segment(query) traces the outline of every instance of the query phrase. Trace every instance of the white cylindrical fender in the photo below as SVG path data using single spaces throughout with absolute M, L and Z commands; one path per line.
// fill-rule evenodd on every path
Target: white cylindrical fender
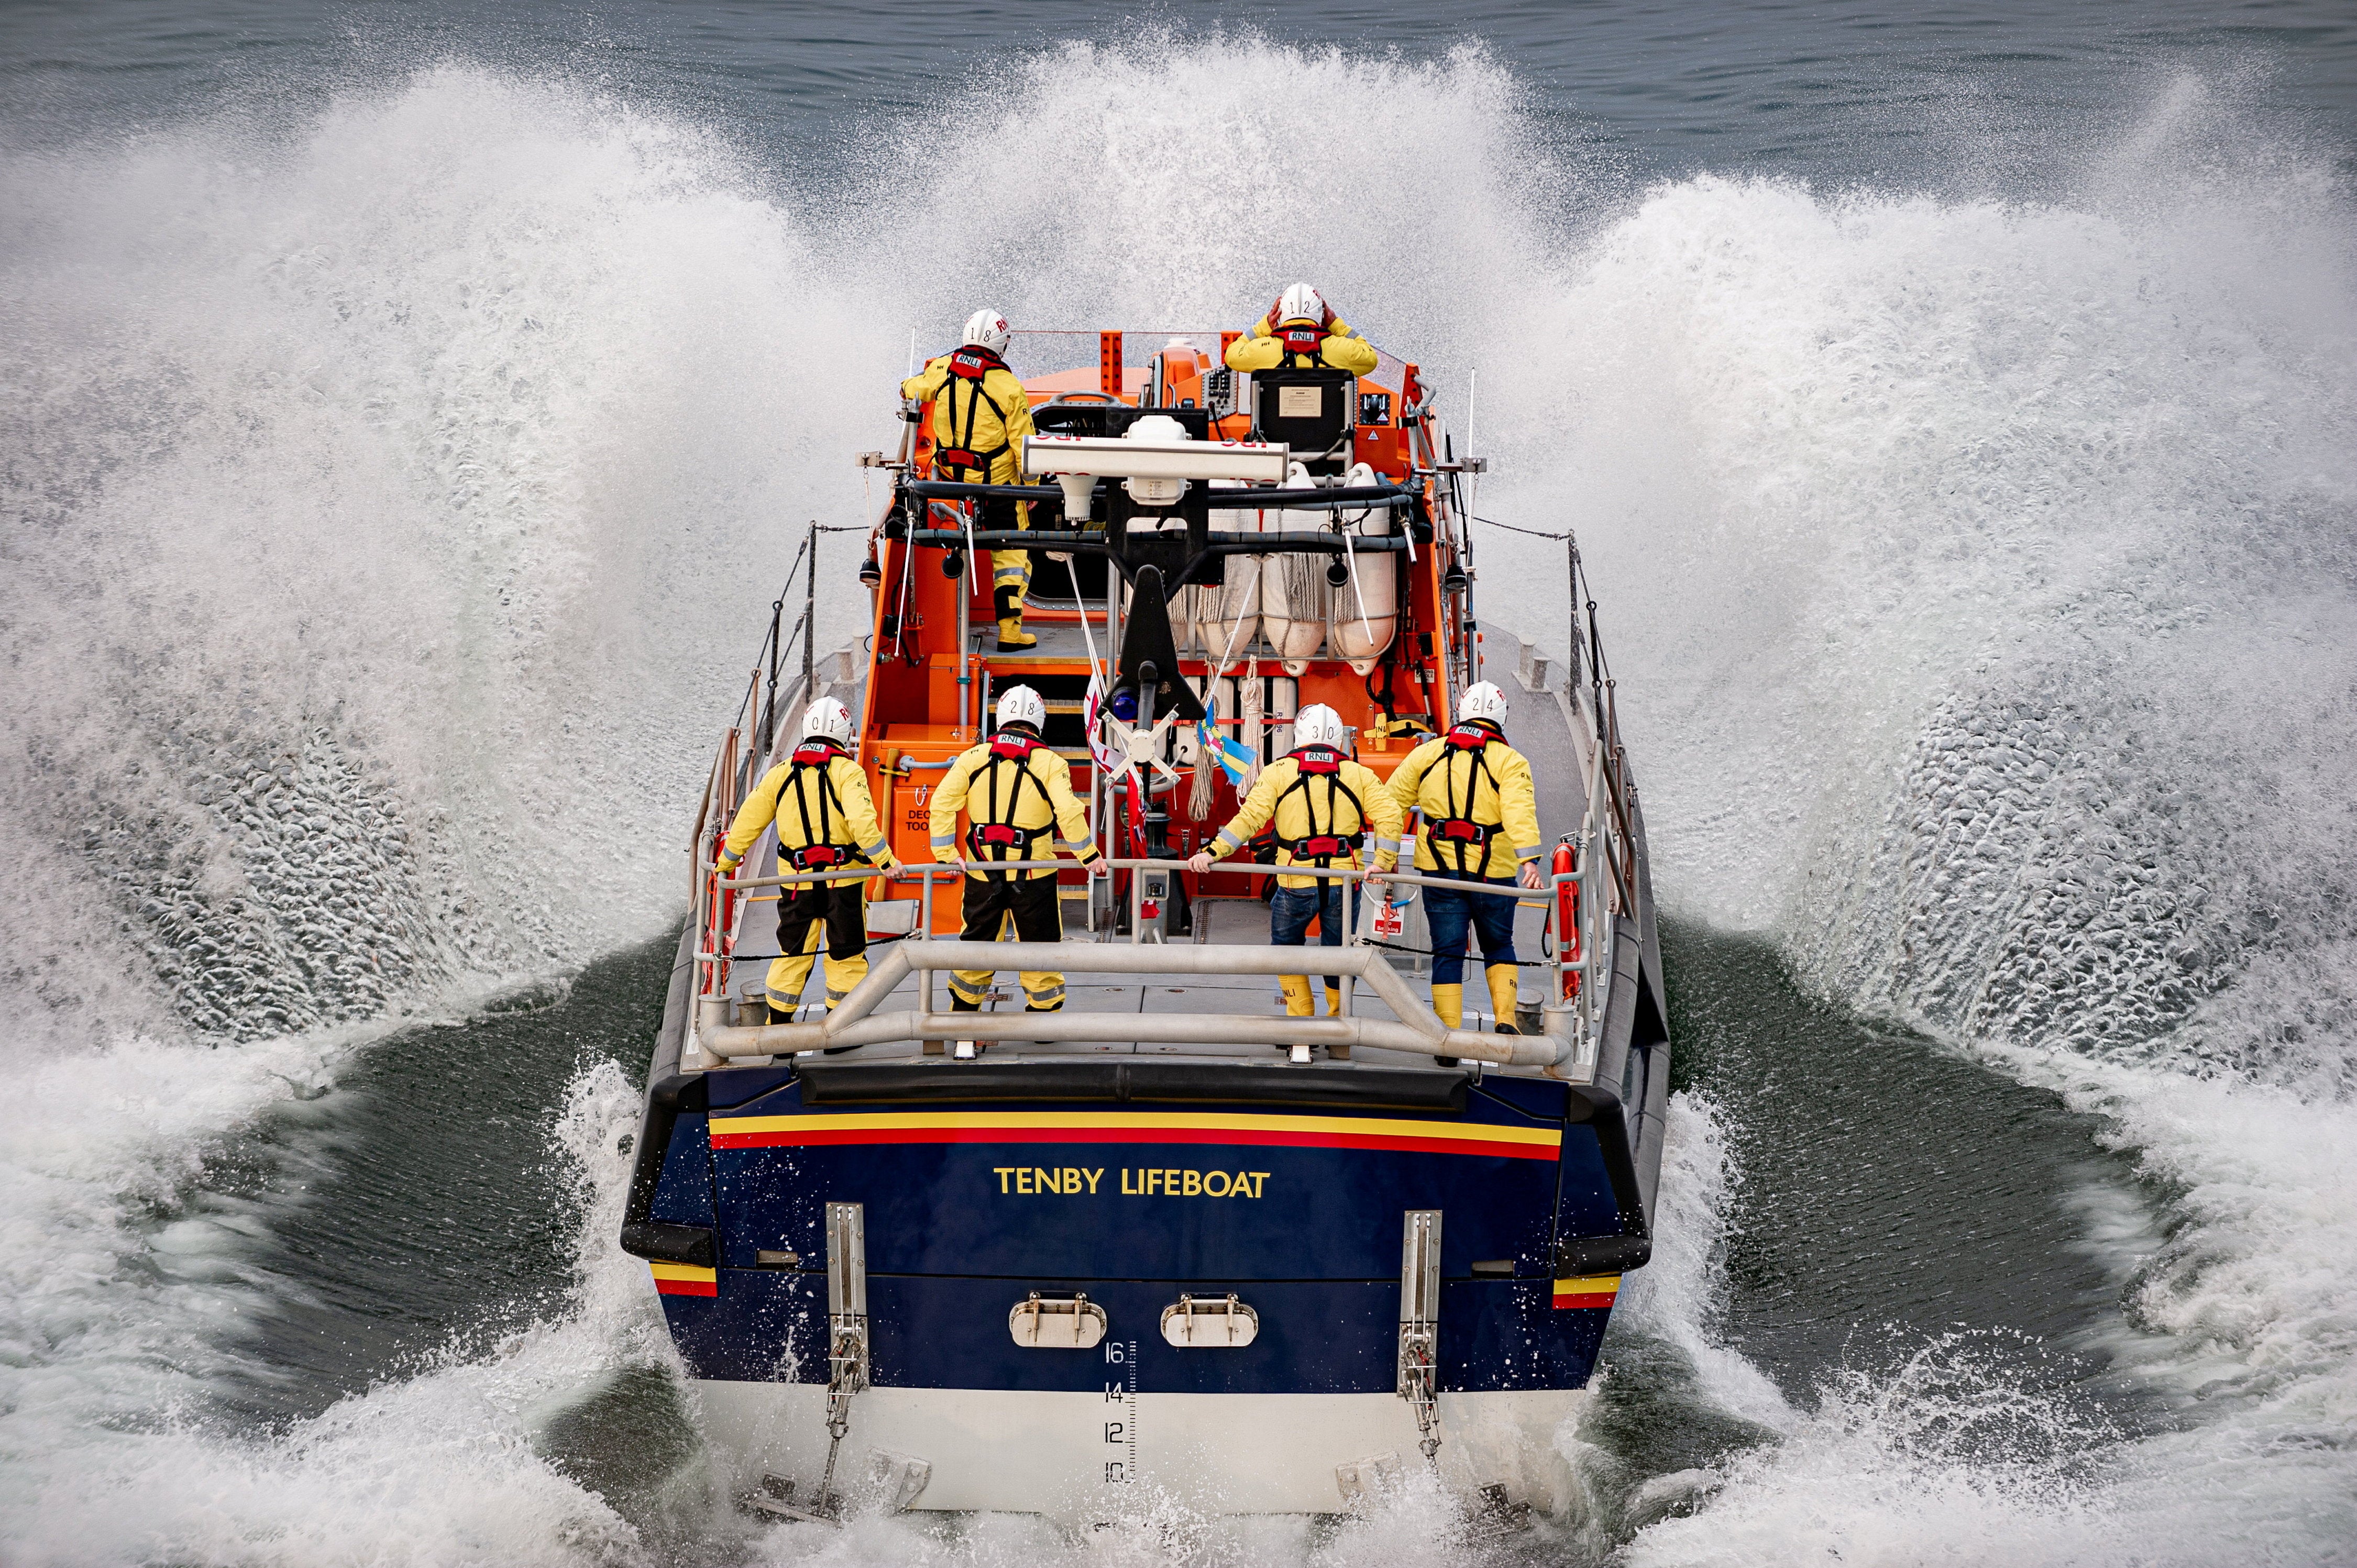
M 1330 596 L 1322 556 L 1285 552 L 1260 558 L 1260 607 L 1264 635 L 1287 675 L 1299 676 L 1325 642 Z M 1267 521 L 1269 530 L 1305 531 L 1323 526 L 1324 514 L 1311 511 L 1279 511 Z M 1307 467 L 1296 462 L 1288 471 L 1287 488 L 1307 488 L 1312 483 Z
M 1248 555 L 1231 555 L 1223 561 L 1223 582 L 1220 586 L 1201 585 L 1191 589 L 1196 632 L 1208 660 L 1234 661 L 1246 658 L 1256 632 L 1255 623 L 1261 609 L 1261 561 Z M 1212 481 L 1213 488 L 1232 488 L 1236 481 Z M 1226 515 L 1241 520 L 1256 514 L 1237 512 Z
M 1389 553 L 1355 553 L 1345 559 L 1353 571 L 1352 580 L 1332 593 L 1330 633 L 1333 653 L 1351 661 L 1352 669 L 1363 677 L 1395 639 L 1397 621 L 1397 559 Z M 1357 514 L 1343 513 L 1344 527 L 1355 537 L 1381 537 L 1388 535 L 1391 513 L 1385 509 L 1370 508 Z M 1343 481 L 1348 487 L 1372 486 L 1381 482 L 1370 465 L 1354 465 Z

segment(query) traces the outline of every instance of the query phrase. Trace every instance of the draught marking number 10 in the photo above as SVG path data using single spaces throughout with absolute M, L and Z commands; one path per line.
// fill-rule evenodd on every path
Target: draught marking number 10
M 1125 1458 L 1105 1460 L 1103 1483 L 1113 1485 L 1126 1483 L 1135 1473 L 1135 1343 L 1107 1342 L 1104 1359 L 1111 1373 L 1103 1385 L 1106 1403 L 1121 1407 L 1119 1418 L 1103 1422 L 1103 1442 L 1123 1451 Z

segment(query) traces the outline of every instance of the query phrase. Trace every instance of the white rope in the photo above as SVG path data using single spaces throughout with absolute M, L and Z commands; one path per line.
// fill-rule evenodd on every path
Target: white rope
M 1088 604 L 1078 585 L 1076 568 L 1073 556 L 1067 554 L 1064 560 L 1072 586 L 1090 661 L 1092 677 L 1103 685 L 1103 671 L 1094 648 L 1088 610 Z
M 1256 620 L 1258 616 L 1245 616 L 1238 618 L 1217 669 L 1207 672 L 1205 692 L 1209 691 L 1212 682 L 1224 677 L 1236 651 L 1237 640 L 1247 623 Z M 1208 702 L 1204 693 L 1198 693 L 1198 702 Z M 1221 611 L 1224 614 L 1224 602 Z
M 1261 753 L 1265 739 L 1264 697 L 1256 668 L 1256 660 L 1247 659 L 1242 682 L 1241 707 L 1244 745 L 1252 757 L 1239 787 L 1240 791 L 1248 791 L 1257 779 L 1261 766 Z
M 1199 822 L 1205 821 L 1210 813 L 1214 798 L 1213 757 L 1220 736 L 1220 689 L 1215 680 L 1204 700 L 1211 722 L 1208 728 L 1210 745 L 1199 736 L 1188 808 L 1189 820 Z
M 1371 647 L 1374 642 L 1370 619 L 1364 599 L 1351 541 L 1352 536 L 1348 526 L 1341 526 L 1340 531 L 1344 541 L 1350 581 L 1360 610 L 1362 635 Z M 1367 514 L 1363 509 L 1359 515 L 1361 521 Z

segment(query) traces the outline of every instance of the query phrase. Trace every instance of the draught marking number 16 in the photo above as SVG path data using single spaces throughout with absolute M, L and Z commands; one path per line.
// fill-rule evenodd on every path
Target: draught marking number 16
M 1104 1359 L 1110 1373 L 1103 1389 L 1107 1404 L 1120 1406 L 1120 1419 L 1107 1419 L 1103 1424 L 1104 1444 L 1123 1450 L 1125 1458 L 1104 1460 L 1103 1483 L 1111 1485 L 1126 1483 L 1135 1473 L 1135 1342 L 1107 1342 Z

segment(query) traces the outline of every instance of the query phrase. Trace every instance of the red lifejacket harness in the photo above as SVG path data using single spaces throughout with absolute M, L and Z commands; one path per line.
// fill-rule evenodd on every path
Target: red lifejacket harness
M 1044 741 L 1017 730 L 1001 730 L 990 743 L 990 757 L 983 770 L 983 797 L 991 821 L 971 811 L 967 840 L 971 857 L 989 861 L 1032 860 L 1031 847 L 1055 829 L 1053 801 L 1029 765 L 1030 754 L 1045 746 Z M 1049 820 L 1037 828 L 1023 828 L 1015 824 L 1025 780 L 1028 779 L 1049 807 Z M 997 806 L 998 769 L 1010 763 L 1016 771 L 1001 812 Z M 990 878 L 1012 881 L 1016 873 L 985 873 Z
M 1355 793 L 1340 781 L 1341 753 L 1330 746 L 1312 746 L 1297 748 L 1286 755 L 1297 763 L 1297 778 L 1279 799 L 1270 819 L 1273 824 L 1285 801 L 1297 792 L 1302 793 L 1309 833 L 1299 838 L 1278 837 L 1277 842 L 1296 864 L 1309 862 L 1323 869 L 1330 866 L 1334 860 L 1354 854 L 1365 829 L 1364 807 Z M 1328 782 L 1328 819 L 1326 832 L 1319 832 L 1314 797 L 1308 789 L 1312 777 L 1323 777 Z M 1358 822 L 1348 833 L 1341 832 L 1337 795 L 1349 800 Z
M 1426 822 L 1427 842 L 1433 845 L 1436 860 L 1445 847 L 1454 852 L 1455 868 L 1461 876 L 1468 872 L 1467 850 L 1478 852 L 1477 865 L 1486 872 L 1490 843 L 1504 830 L 1502 822 L 1482 822 L 1470 816 L 1479 795 L 1479 779 L 1488 779 L 1492 795 L 1499 797 L 1502 812 L 1502 794 L 1484 756 L 1487 745 L 1502 742 L 1502 736 L 1486 721 L 1475 720 L 1457 725 L 1447 734 L 1442 765 L 1448 815 Z M 1458 804 L 1452 764 L 1455 753 L 1469 753 L 1472 764 L 1468 775 L 1466 798 L 1461 811 Z
M 1322 326 L 1297 323 L 1275 328 L 1272 332 L 1283 349 L 1278 369 L 1308 369 L 1324 368 L 1323 350 L 1325 341 L 1331 334 Z
M 831 869 L 867 858 L 853 846 L 834 842 L 833 818 L 844 812 L 831 776 L 832 761 L 850 757 L 847 749 L 839 743 L 823 736 L 803 740 L 790 756 L 788 778 L 780 789 L 780 805 L 786 789 L 793 790 L 804 843 L 790 849 L 780 842 L 780 857 L 797 872 Z M 813 772 L 817 775 L 818 825 L 813 832 L 806 780 Z
M 1005 360 L 994 351 L 977 345 L 965 345 L 949 355 L 948 376 L 941 395 L 948 401 L 944 428 L 956 441 L 938 446 L 933 456 L 937 473 L 943 467 L 979 471 L 980 478 L 974 482 L 987 483 L 993 462 L 1011 449 L 1011 443 L 1002 441 L 997 446 L 985 450 L 975 448 L 974 442 L 980 408 L 987 403 L 1005 431 L 1006 412 L 985 389 L 985 379 L 992 369 L 1007 370 Z M 957 391 L 961 381 L 967 387 L 962 432 L 960 428 Z

